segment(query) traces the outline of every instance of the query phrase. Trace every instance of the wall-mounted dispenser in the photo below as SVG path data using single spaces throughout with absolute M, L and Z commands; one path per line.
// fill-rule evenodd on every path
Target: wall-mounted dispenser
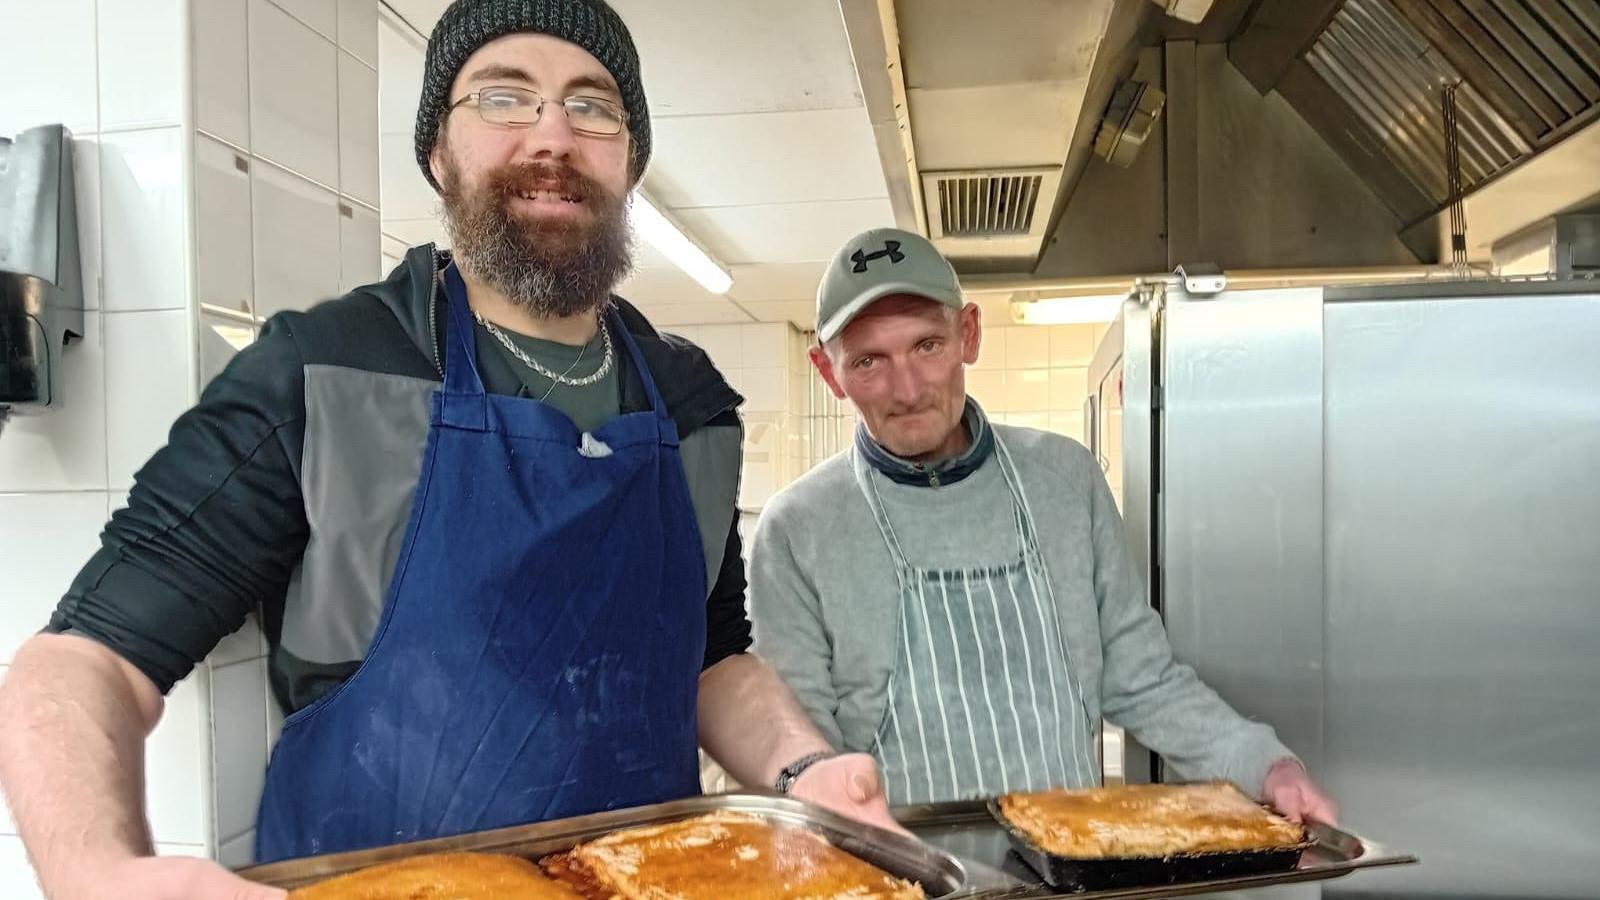
M 58 124 L 26 129 L 14 139 L 0 137 L 0 419 L 11 410 L 23 412 L 62 404 L 61 357 L 67 343 L 84 335 L 83 295 L 70 133 Z

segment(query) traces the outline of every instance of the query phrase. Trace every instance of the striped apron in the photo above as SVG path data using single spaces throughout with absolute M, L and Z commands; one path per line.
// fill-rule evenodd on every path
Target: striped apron
M 899 591 L 898 649 L 889 680 L 886 710 L 872 746 L 891 804 L 925 803 L 988 797 L 1011 791 L 1063 786 L 1075 788 L 1098 785 L 1100 768 L 1089 715 L 1062 636 L 1055 600 L 1027 502 L 1008 451 L 997 434 L 995 456 L 1011 494 L 1020 549 L 1018 556 L 989 566 L 963 569 L 927 569 L 911 566 L 882 502 L 879 485 L 883 477 L 856 451 L 851 451 L 855 477 L 873 513 L 895 567 Z

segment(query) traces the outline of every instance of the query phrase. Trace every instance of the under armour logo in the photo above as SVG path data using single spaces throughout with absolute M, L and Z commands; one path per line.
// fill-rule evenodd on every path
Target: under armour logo
M 861 249 L 857 249 L 851 257 L 854 266 L 852 271 L 856 273 L 863 273 L 867 271 L 869 262 L 881 258 L 888 257 L 892 264 L 897 264 L 907 258 L 899 250 L 901 242 L 893 240 L 889 240 L 885 242 L 885 249 L 871 254 L 865 254 Z

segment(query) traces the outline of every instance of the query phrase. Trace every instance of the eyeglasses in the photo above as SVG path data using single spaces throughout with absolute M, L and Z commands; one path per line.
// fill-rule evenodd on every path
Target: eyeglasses
M 516 127 L 531 127 L 541 120 L 544 107 L 548 100 L 532 90 L 508 86 L 486 87 L 465 96 L 451 105 L 451 110 L 464 105 L 475 106 L 481 119 L 488 124 Z M 576 131 L 589 134 L 608 136 L 619 134 L 625 126 L 628 118 L 626 111 L 613 102 L 598 97 L 572 96 L 560 101 L 570 126 Z

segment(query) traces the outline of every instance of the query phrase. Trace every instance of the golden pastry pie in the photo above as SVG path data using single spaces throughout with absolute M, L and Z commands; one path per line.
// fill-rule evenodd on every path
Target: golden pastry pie
M 1180 854 L 1285 848 L 1303 843 L 1305 829 L 1255 803 L 1229 783 L 1219 782 L 1194 785 L 1134 785 L 1070 791 L 1062 790 L 1007 794 L 997 800 L 1002 816 L 1038 848 L 1056 856 L 1078 859 L 1165 857 Z
M 776 827 L 758 817 L 734 812 L 719 812 L 686 820 L 616 832 L 541 861 L 547 872 L 593 900 L 724 900 L 780 900 L 794 897 L 809 900 L 908 900 L 925 897 L 919 886 L 892 876 L 828 843 L 825 838 L 803 829 Z

